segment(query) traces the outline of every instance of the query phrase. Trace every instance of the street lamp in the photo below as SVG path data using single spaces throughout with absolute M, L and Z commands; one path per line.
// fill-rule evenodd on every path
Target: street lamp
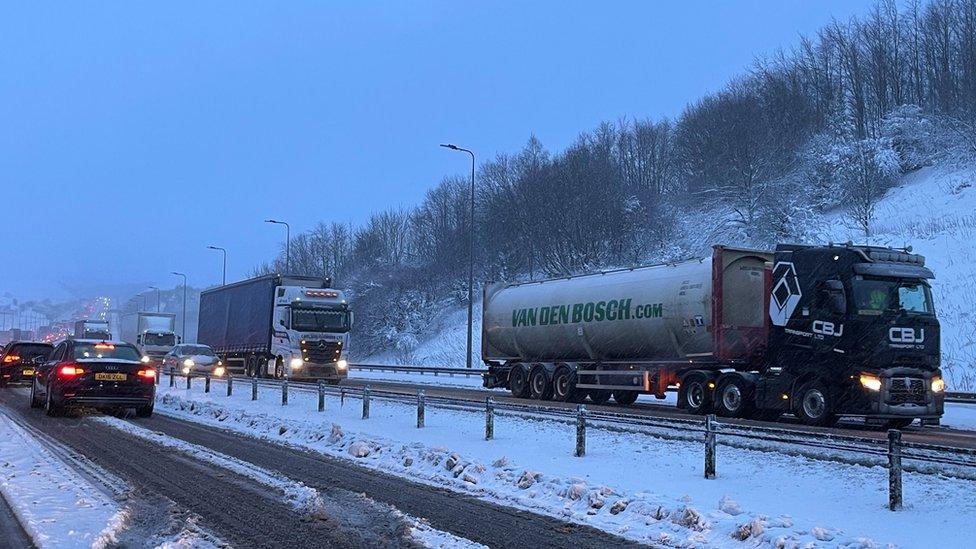
M 473 271 L 474 243 L 475 225 L 474 227 L 475 205 L 475 155 L 471 150 L 460 147 L 454 144 L 442 144 L 439 146 L 456 151 L 469 153 L 471 160 L 470 203 L 469 232 L 469 245 L 468 302 L 467 350 L 466 363 L 466 368 L 472 368 L 472 337 L 473 315 Z
M 285 268 L 286 272 L 285 274 L 289 274 L 291 269 L 290 264 L 290 226 L 287 222 L 270 219 L 265 220 L 265 222 L 268 223 L 284 225 L 286 228 L 286 264 Z
M 186 337 L 185 333 L 186 323 L 186 292 L 187 278 L 186 274 L 174 271 L 170 274 L 183 277 L 183 293 L 182 316 L 182 320 L 181 341 L 185 343 Z
M 213 250 L 217 250 L 222 252 L 223 260 L 223 264 L 222 285 L 226 285 L 226 266 L 227 252 L 225 248 L 210 245 L 206 248 Z
M 158 287 L 152 286 L 148 286 L 148 288 L 156 291 L 157 303 L 156 308 L 156 312 L 160 312 L 160 290 Z

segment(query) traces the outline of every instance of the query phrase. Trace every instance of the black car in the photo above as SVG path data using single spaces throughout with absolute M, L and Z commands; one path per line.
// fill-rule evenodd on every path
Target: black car
M 33 378 L 36 367 L 35 361 L 39 358 L 46 359 L 54 347 L 48 343 L 24 341 L 11 341 L 0 350 L 0 387 L 5 386 L 10 382 L 27 381 Z
M 134 408 L 138 417 L 148 417 L 152 415 L 155 395 L 155 370 L 149 363 L 148 357 L 144 355 L 133 345 L 124 342 L 75 339 L 61 341 L 46 362 L 40 365 L 31 385 L 30 404 L 32 408 L 44 407 L 49 416 L 61 415 L 67 407 L 90 407 L 102 409 Z

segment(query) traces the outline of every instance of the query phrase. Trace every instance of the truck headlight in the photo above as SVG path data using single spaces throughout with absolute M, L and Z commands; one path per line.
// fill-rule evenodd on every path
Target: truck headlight
M 214 372 L 213 372 L 216 377 L 220 377 L 224 376 L 225 372 L 225 369 L 221 366 L 219 366 L 214 369 Z
M 875 392 L 880 391 L 881 387 L 881 382 L 880 378 L 874 375 L 870 374 L 860 374 L 860 382 L 863 387 L 871 391 Z
M 931 381 L 931 390 L 935 393 L 940 393 L 945 391 L 945 383 L 943 379 L 939 376 L 934 376 Z
M 343 359 L 340 359 L 337 363 L 337 368 L 340 370 L 345 370 L 348 368 L 348 364 L 347 360 Z
M 303 360 L 300 358 L 292 358 L 290 361 L 290 365 L 292 369 L 300 369 L 303 365 Z
M 182 362 L 185 367 L 192 368 L 195 364 L 193 360 L 191 359 L 186 359 Z

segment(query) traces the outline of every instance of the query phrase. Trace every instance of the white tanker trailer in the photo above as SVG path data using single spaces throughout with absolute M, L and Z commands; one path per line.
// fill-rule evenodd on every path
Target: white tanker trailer
M 831 424 L 841 415 L 863 416 L 871 421 L 898 424 L 918 418 L 935 423 L 942 414 L 943 386 L 939 369 L 938 322 L 934 315 L 927 280 L 933 277 L 921 256 L 885 248 L 845 246 L 780 246 L 773 252 L 715 246 L 711 257 L 679 263 L 626 269 L 519 284 L 489 284 L 484 291 L 482 354 L 488 369 L 484 386 L 509 388 L 515 396 L 573 401 L 633 403 L 641 392 L 664 398 L 668 386 L 679 386 L 679 406 L 696 413 L 716 412 L 732 417 L 775 417 L 791 411 L 810 424 Z M 878 301 L 869 308 L 872 291 Z

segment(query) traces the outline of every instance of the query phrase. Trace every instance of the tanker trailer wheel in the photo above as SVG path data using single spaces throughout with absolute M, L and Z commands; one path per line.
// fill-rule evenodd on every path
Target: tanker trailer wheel
M 717 413 L 725 417 L 741 418 L 751 416 L 753 407 L 752 387 L 740 377 L 731 376 L 720 382 L 716 393 L 715 408 Z
M 699 375 L 694 375 L 687 378 L 682 381 L 679 391 L 678 400 L 678 406 L 686 410 L 691 413 L 701 415 L 708 413 L 711 407 L 711 401 L 706 381 L 704 377 Z
M 576 372 L 567 366 L 564 365 L 557 368 L 552 380 L 553 392 L 553 399 L 558 401 L 571 402 L 580 402 L 585 398 L 586 393 L 576 388 L 577 378 Z
M 545 367 L 541 365 L 537 365 L 531 372 L 529 380 L 530 388 L 530 394 L 531 398 L 539 400 L 551 400 L 553 393 L 553 386 L 549 378 L 548 372 Z
M 591 389 L 588 391 L 588 395 L 593 404 L 600 405 L 606 404 L 609 400 L 612 394 L 610 390 L 600 389 Z
M 624 391 L 615 390 L 613 393 L 613 398 L 616 403 L 620 405 L 627 406 L 631 405 L 635 403 L 639 395 L 638 391 Z
M 512 367 L 509 376 L 509 387 L 513 396 L 519 398 L 527 398 L 529 395 L 529 376 L 527 368 L 521 364 L 517 364 Z
M 824 384 L 818 381 L 810 381 L 801 386 L 794 399 L 794 413 L 804 424 L 816 426 L 831 426 L 837 423 L 838 417 L 834 412 L 834 398 Z

